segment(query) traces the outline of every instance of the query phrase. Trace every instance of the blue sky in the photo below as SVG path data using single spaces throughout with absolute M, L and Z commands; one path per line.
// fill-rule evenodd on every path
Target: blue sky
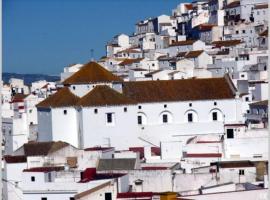
M 105 43 L 115 35 L 121 33 L 132 33 L 135 29 L 135 23 L 140 20 L 149 17 L 157 16 L 163 14 L 170 14 L 172 9 L 178 5 L 182 0 L 3 0 L 3 72 L 30 73 L 41 73 L 58 75 L 63 69 L 66 66 L 73 63 L 85 63 L 90 60 L 91 56 L 90 49 L 94 49 L 94 57 L 97 59 L 105 54 Z

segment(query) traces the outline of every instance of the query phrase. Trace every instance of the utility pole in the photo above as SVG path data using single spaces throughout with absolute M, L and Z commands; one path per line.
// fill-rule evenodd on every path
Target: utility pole
M 94 61 L 94 49 L 92 49 L 90 50 L 91 54 L 91 61 Z

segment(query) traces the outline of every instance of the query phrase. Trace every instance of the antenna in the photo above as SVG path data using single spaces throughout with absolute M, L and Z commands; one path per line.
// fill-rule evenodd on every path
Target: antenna
M 93 58 L 94 53 L 94 49 L 90 49 L 91 55 L 91 61 L 94 61 L 94 56 Z

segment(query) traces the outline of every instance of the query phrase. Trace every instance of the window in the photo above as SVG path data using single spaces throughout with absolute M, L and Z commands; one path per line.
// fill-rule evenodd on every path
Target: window
M 124 107 L 124 112 L 127 112 L 127 107 Z
M 112 123 L 113 122 L 113 118 L 112 113 L 107 113 L 107 123 Z
M 138 109 L 141 109 L 141 106 L 138 106 Z
M 168 123 L 168 115 L 167 114 L 163 114 L 162 117 L 163 123 Z
M 245 101 L 248 102 L 249 101 L 249 97 L 245 97 Z
M 32 109 L 31 110 L 30 108 L 29 113 L 32 113 Z
M 65 116 L 67 114 L 67 110 L 65 110 L 63 112 Z
M 137 119 L 138 124 L 141 125 L 142 123 L 142 116 L 138 116 Z
M 33 176 L 31 176 L 31 182 L 35 182 L 35 177 Z
M 188 113 L 188 122 L 193 122 L 193 114 L 192 113 Z
M 98 109 L 94 109 L 94 113 L 97 114 L 98 113 Z
M 246 76 L 243 74 L 242 73 L 241 78 L 244 78 Z
M 245 30 L 242 30 L 242 33 L 245 33 Z
M 237 29 L 236 34 L 239 34 L 239 31 Z
M 214 106 L 218 105 L 217 104 L 217 102 L 214 102 Z
M 73 90 L 77 89 L 75 88 L 77 87 L 73 86 Z
M 47 197 L 41 197 L 41 200 L 47 200 Z
M 75 198 L 73 197 L 68 198 L 71 200 L 75 200 Z
M 239 169 L 239 175 L 244 175 L 244 170 L 243 169 Z
M 227 138 L 230 139 L 234 138 L 234 130 L 232 129 L 227 129 Z
M 167 108 L 167 106 L 168 105 L 164 104 L 164 108 Z
M 105 193 L 105 200 L 112 200 L 112 193 Z
M 189 103 L 189 107 L 192 107 L 192 103 Z
M 217 121 L 217 112 L 213 112 L 212 115 L 212 117 L 213 121 Z

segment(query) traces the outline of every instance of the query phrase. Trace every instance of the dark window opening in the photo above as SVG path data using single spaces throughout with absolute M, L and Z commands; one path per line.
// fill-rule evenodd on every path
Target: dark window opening
M 77 87 L 73 86 L 73 90 L 77 89 L 75 88 Z
M 164 104 L 164 108 L 167 108 L 167 106 L 168 105 Z
M 141 126 L 142 122 L 142 116 L 138 116 L 137 118 L 138 124 L 140 124 Z
M 242 169 L 239 170 L 239 175 L 244 175 L 244 170 Z
M 105 193 L 105 200 L 112 200 L 112 193 Z
M 248 102 L 249 101 L 249 97 L 245 97 L 245 101 Z
M 112 113 L 107 113 L 107 123 L 112 123 Z
M 127 107 L 124 107 L 124 112 L 127 112 Z
M 218 105 L 217 104 L 217 102 L 214 102 L 214 106 Z
M 192 113 L 188 113 L 188 122 L 193 122 L 193 114 Z
M 192 103 L 189 103 L 189 107 L 192 107 Z
M 71 200 L 75 200 L 75 198 L 73 197 L 68 198 Z
M 212 115 L 212 117 L 213 121 L 217 121 L 217 112 L 213 112 Z
M 67 110 L 65 110 L 63 112 L 65 116 L 67 114 Z
M 138 109 L 141 109 L 141 106 L 138 106 Z
M 168 115 L 166 114 L 164 114 L 162 115 L 163 123 L 167 123 L 168 121 Z
M 234 130 L 232 129 L 227 129 L 227 138 L 230 139 L 234 138 Z
M 47 200 L 47 197 L 42 197 L 41 200 Z
M 31 176 L 31 182 L 35 182 L 35 177 L 33 176 Z
M 98 109 L 94 109 L 94 113 L 97 114 L 98 113 Z

